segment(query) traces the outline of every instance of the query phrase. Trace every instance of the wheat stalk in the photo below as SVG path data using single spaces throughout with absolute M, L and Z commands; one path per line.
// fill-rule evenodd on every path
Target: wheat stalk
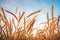
M 26 22 L 26 18 L 24 16 L 24 30 L 26 26 L 25 20 Z
M 16 8 L 15 15 L 18 11 L 18 7 L 16 5 Z
M 27 17 L 31 17 L 30 16 L 35 14 L 41 12 L 41 10 L 38 10 L 28 15 Z
M 27 26 L 29 27 L 28 30 L 29 31 L 32 27 L 35 22 L 35 19 L 33 19 L 29 22 L 31 23 Z
M 18 20 L 16 16 L 16 15 L 11 12 L 7 10 L 5 11 L 9 13 L 12 15 Z
M 47 11 L 46 17 L 47 15 L 47 20 L 48 26 L 49 28 L 49 16 Z
M 18 21 L 19 22 L 25 13 L 26 12 L 23 12 Z
M 5 15 L 5 11 L 3 7 L 1 7 L 3 15 L 3 16 L 7 22 L 8 22 L 8 21 Z

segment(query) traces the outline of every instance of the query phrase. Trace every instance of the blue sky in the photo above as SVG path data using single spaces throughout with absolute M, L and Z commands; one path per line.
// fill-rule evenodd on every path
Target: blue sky
M 0 0 L 0 12 L 1 10 L 1 6 L 2 6 L 6 9 L 10 10 L 11 12 L 15 12 L 15 7 L 18 6 L 20 12 L 21 10 L 22 12 L 25 11 L 26 15 L 37 10 L 42 9 L 43 11 L 39 13 L 38 17 L 37 18 L 37 22 L 39 22 L 46 21 L 46 17 L 44 16 L 46 16 L 46 12 L 48 12 L 50 17 L 51 17 L 51 7 L 53 3 L 54 7 L 54 15 L 57 17 L 60 13 L 60 0 Z
M 44 10 L 48 9 L 49 11 L 51 8 L 52 3 L 54 6 L 54 10 L 55 14 L 57 14 L 57 16 L 60 12 L 60 8 L 59 10 L 60 6 L 59 3 L 60 5 L 60 0 L 0 0 L 0 7 L 3 6 L 5 8 L 11 10 L 9 11 L 14 11 L 16 6 L 18 6 L 19 10 L 22 11 L 26 11 L 28 13 L 29 12 L 33 12 L 33 11 L 46 7 L 48 7 Z M 1 10 L 1 9 L 0 8 L 0 10 Z M 58 13 L 56 13 L 56 12 L 57 12 Z

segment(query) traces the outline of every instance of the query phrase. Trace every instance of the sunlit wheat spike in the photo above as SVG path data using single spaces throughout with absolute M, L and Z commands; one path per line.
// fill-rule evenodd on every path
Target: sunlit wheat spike
M 34 23 L 35 23 L 35 21 L 37 20 L 33 19 L 30 21 L 30 25 L 29 23 L 28 28 L 29 26 L 28 31 L 32 28 Z
M 17 5 L 16 7 L 15 11 L 16 9 L 15 14 L 16 14 L 18 10 L 18 9 Z
M 3 15 L 6 21 L 8 22 L 8 21 L 5 15 L 5 11 L 3 7 L 1 7 Z
M 31 17 L 30 16 L 35 14 L 41 12 L 41 10 L 38 10 L 28 15 L 27 17 Z
M 16 26 L 13 18 L 12 19 L 12 23 L 14 24 L 15 32 L 16 30 Z
M 55 23 L 57 20 L 56 18 L 53 23 L 52 21 L 49 26 L 50 28 L 50 32 L 53 33 L 54 33 Z
M 47 11 L 46 17 L 47 15 L 47 21 L 49 27 L 49 16 Z
M 54 29 L 54 17 L 53 8 L 54 8 L 52 4 L 52 14 L 51 12 L 52 20 L 52 25 L 49 27 L 52 29 L 50 29 L 53 34 L 54 32 L 53 33 Z
M 5 8 L 1 7 L 3 14 L 4 17 L 5 15 L 4 9 Z
M 21 16 L 19 11 L 18 15 L 17 19 L 18 17 L 18 21 L 20 17 Z
M 12 33 L 12 29 L 11 18 L 10 21 L 9 25 L 10 27 L 9 26 L 10 34 Z
M 5 11 L 9 13 L 12 15 L 18 20 L 16 16 L 16 15 L 11 12 L 7 10 Z
M 28 25 L 27 24 L 28 31 L 26 32 L 29 32 L 32 28 L 36 20 L 35 18 L 37 17 L 37 15 L 33 17 L 32 20 L 31 19 Z
M 25 23 L 26 19 L 24 16 L 24 30 L 26 25 Z
M 30 17 L 25 23 L 27 22 L 28 24 L 28 26 L 30 22 L 35 19 L 36 20 L 37 15 L 35 15 L 32 19 L 31 21 Z M 27 26 L 27 28 L 28 28 L 28 27 Z
M 53 11 L 54 7 L 52 4 L 52 14 L 51 12 L 52 19 L 52 23 L 54 19 L 53 20 L 54 16 L 54 9 Z
M 23 12 L 18 21 L 19 22 L 23 16 L 24 16 L 25 12 Z

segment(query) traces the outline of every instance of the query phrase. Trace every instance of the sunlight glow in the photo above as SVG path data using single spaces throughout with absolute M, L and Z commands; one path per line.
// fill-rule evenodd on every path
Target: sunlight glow
M 37 29 L 33 30 L 32 34 L 34 35 L 32 36 L 36 36 L 37 30 L 35 30 Z
M 40 29 L 44 29 L 45 26 L 44 25 L 40 25 L 39 28 Z

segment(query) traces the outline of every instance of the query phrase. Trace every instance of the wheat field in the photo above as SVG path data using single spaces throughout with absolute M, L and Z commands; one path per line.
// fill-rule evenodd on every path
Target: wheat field
M 46 13 L 46 19 L 48 20 L 46 22 L 43 22 L 37 25 L 45 24 L 46 25 L 43 30 L 41 30 L 37 28 L 33 28 L 34 24 L 36 22 L 37 19 L 35 18 L 38 17 L 38 13 L 41 12 L 41 10 L 37 10 L 37 11 L 31 13 L 28 16 L 25 16 L 25 12 L 23 11 L 22 13 L 18 12 L 18 7 L 16 7 L 16 12 L 15 13 L 10 12 L 9 10 L 7 10 L 2 7 L 1 7 L 1 12 L 0 12 L 0 40 L 60 40 L 60 23 L 59 22 L 60 22 L 60 15 L 57 16 L 57 17 L 54 17 L 54 13 L 53 12 L 54 10 L 53 10 L 54 6 L 52 6 L 52 10 L 51 11 L 52 11 L 51 13 L 51 18 L 49 18 L 49 13 L 48 12 Z M 10 17 L 10 19 L 7 18 L 5 14 L 7 13 L 10 14 L 10 16 L 13 16 L 13 17 Z M 37 31 L 35 37 L 34 34 L 31 33 L 35 30 Z M 15 23 L 15 20 L 17 21 L 17 24 Z M 16 16 L 16 13 L 17 13 L 18 15 Z M 23 20 L 23 24 L 21 20 Z M 32 18 L 30 18 L 31 16 Z M 13 29 L 13 27 L 15 28 Z M 33 17 L 32 16 L 33 15 Z M 34 15 L 36 15 L 34 16 Z M 22 19 L 22 18 L 24 18 Z M 16 29 L 14 30 L 14 29 Z M 18 13 L 17 13 L 18 12 Z M 38 26 L 37 27 L 38 27 Z

